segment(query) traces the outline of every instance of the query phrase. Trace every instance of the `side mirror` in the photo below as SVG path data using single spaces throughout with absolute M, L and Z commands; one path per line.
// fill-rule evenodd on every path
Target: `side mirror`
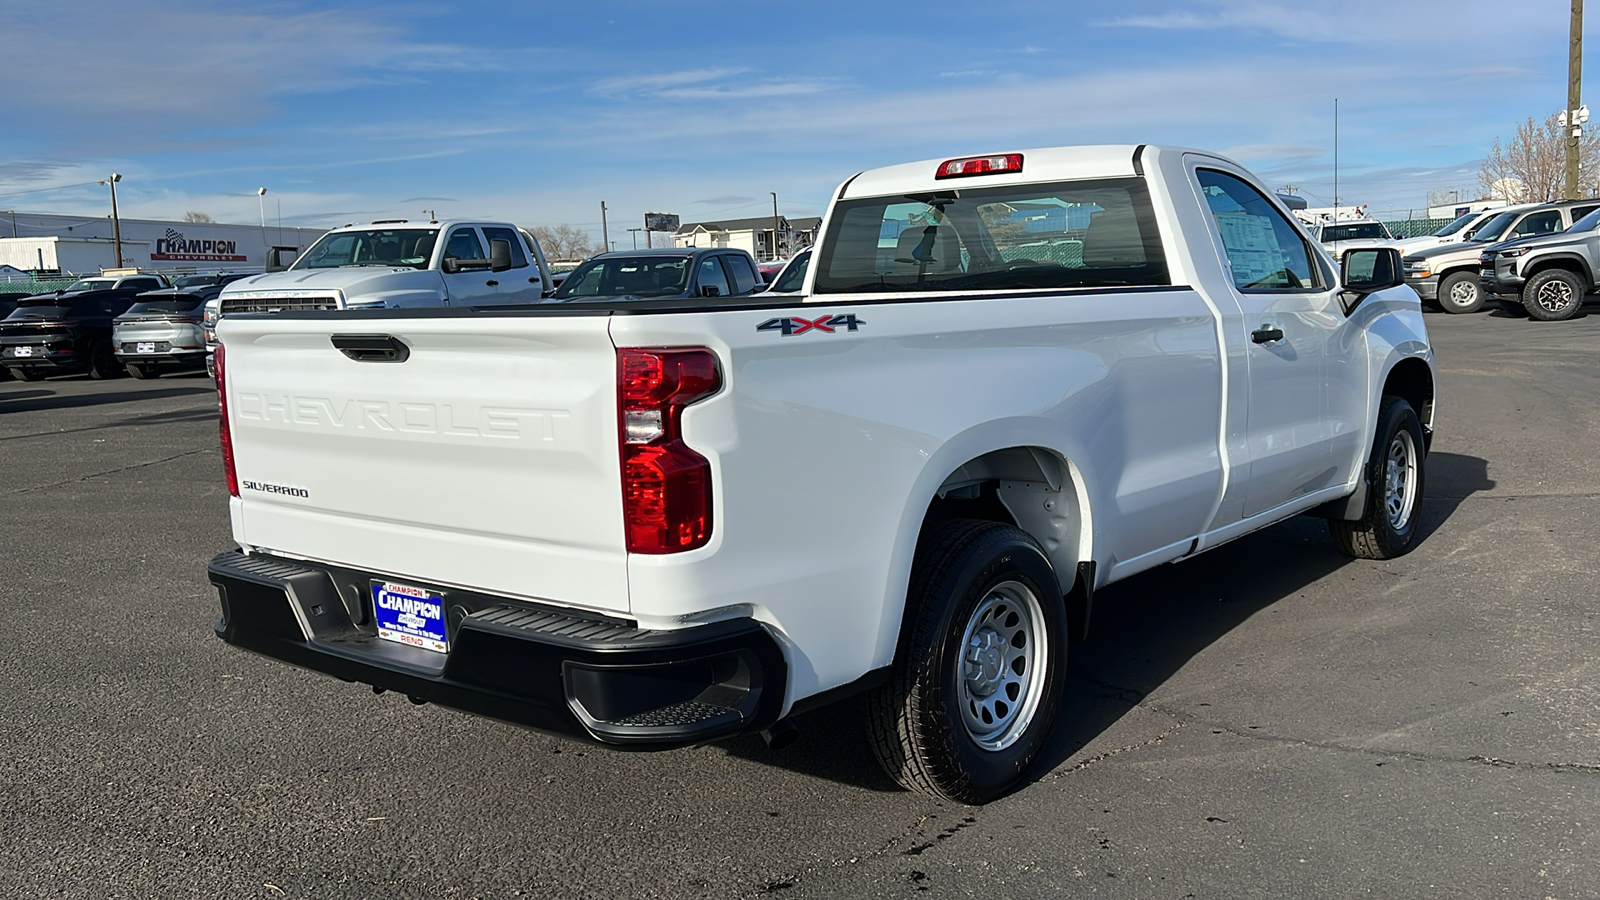
M 287 270 L 298 257 L 298 249 L 290 247 L 272 247 L 268 250 L 264 268 L 266 272 L 278 272 Z
M 512 267 L 511 247 L 509 241 L 504 239 L 490 239 L 490 267 L 492 271 L 497 272 L 506 271 Z
M 446 274 L 456 274 L 462 270 L 461 261 L 454 257 L 447 257 L 441 260 L 441 270 Z
M 700 295 L 704 297 L 721 297 L 721 290 L 715 285 L 704 285 L 700 287 Z
M 1345 295 L 1346 311 L 1353 309 L 1366 295 L 1404 284 L 1404 276 L 1399 251 L 1388 247 L 1353 249 L 1345 252 L 1341 258 L 1342 265 L 1341 288 Z

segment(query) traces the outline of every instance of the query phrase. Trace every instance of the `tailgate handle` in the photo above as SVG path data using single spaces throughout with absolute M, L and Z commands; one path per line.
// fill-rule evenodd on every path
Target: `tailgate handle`
M 379 334 L 334 334 L 329 337 L 332 345 L 350 359 L 360 362 L 404 362 L 410 355 L 409 347 L 397 338 L 389 335 Z

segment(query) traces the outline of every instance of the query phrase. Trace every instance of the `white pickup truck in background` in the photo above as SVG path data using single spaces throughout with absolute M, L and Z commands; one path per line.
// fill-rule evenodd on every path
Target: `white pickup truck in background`
M 1242 167 L 1208 152 L 1141 145 L 1043 149 L 901 165 L 860 173 L 837 189 L 800 294 L 661 302 L 609 300 L 516 308 L 375 309 L 230 315 L 220 323 L 217 365 L 234 537 L 240 546 L 209 563 L 223 610 L 215 630 L 228 643 L 323 673 L 525 725 L 624 747 L 673 747 L 757 731 L 779 744 L 797 712 L 864 691 L 875 754 L 900 784 L 962 802 L 985 802 L 1026 781 L 1061 701 L 1069 643 L 1086 635 L 1096 589 L 1305 512 L 1327 518 L 1337 547 L 1353 557 L 1390 558 L 1416 541 L 1437 382 L 1422 313 L 1391 248 L 1351 250 L 1340 267 Z
M 220 314 L 285 309 L 313 310 L 469 306 L 538 302 L 555 288 L 541 247 L 530 233 L 508 223 L 464 221 L 418 222 L 395 220 L 343 226 L 328 231 L 283 271 L 272 271 L 229 284 L 219 299 Z

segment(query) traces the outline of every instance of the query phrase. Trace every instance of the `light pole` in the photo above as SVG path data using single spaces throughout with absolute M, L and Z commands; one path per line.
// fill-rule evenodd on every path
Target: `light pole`
M 258 187 L 258 208 L 260 215 L 260 226 L 264 236 L 264 196 L 267 191 L 266 187 Z
M 778 199 L 775 192 L 769 192 L 773 200 L 773 218 L 774 228 L 773 233 L 772 260 L 777 260 L 780 258 L 779 245 L 779 228 Z
M 633 241 L 632 249 L 637 251 L 637 233 L 644 229 L 640 227 L 627 228 L 627 231 L 631 233 Z
M 109 185 L 111 197 L 113 226 L 113 233 L 116 263 L 117 268 L 123 268 L 123 260 L 120 236 L 120 225 L 118 213 L 115 185 L 123 177 L 118 173 L 112 173 L 109 179 L 98 180 L 97 185 Z

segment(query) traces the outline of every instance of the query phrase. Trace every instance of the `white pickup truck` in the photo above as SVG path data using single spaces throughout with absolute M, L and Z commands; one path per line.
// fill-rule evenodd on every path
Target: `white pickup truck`
M 216 633 L 234 645 L 340 678 L 549 731 L 635 748 L 675 747 L 759 730 L 774 744 L 790 737 L 796 712 L 863 691 L 876 755 L 901 784 L 962 802 L 985 802 L 1026 780 L 1060 702 L 1069 643 L 1085 636 L 1096 589 L 1305 512 L 1328 518 L 1335 545 L 1353 557 L 1389 558 L 1416 541 L 1437 381 L 1422 314 L 1392 248 L 1356 249 L 1338 266 L 1242 167 L 1206 152 L 1140 145 L 1041 149 L 864 171 L 838 187 L 800 295 L 496 307 L 238 315 L 222 320 L 217 364 L 235 550 L 209 563 L 223 606 Z
M 468 306 L 538 302 L 554 288 L 542 249 L 532 234 L 508 223 L 467 221 L 421 222 L 390 220 L 363 225 L 347 225 L 328 231 L 283 271 L 272 271 L 228 284 L 219 298 L 220 314 L 287 309 L 310 310 Z

